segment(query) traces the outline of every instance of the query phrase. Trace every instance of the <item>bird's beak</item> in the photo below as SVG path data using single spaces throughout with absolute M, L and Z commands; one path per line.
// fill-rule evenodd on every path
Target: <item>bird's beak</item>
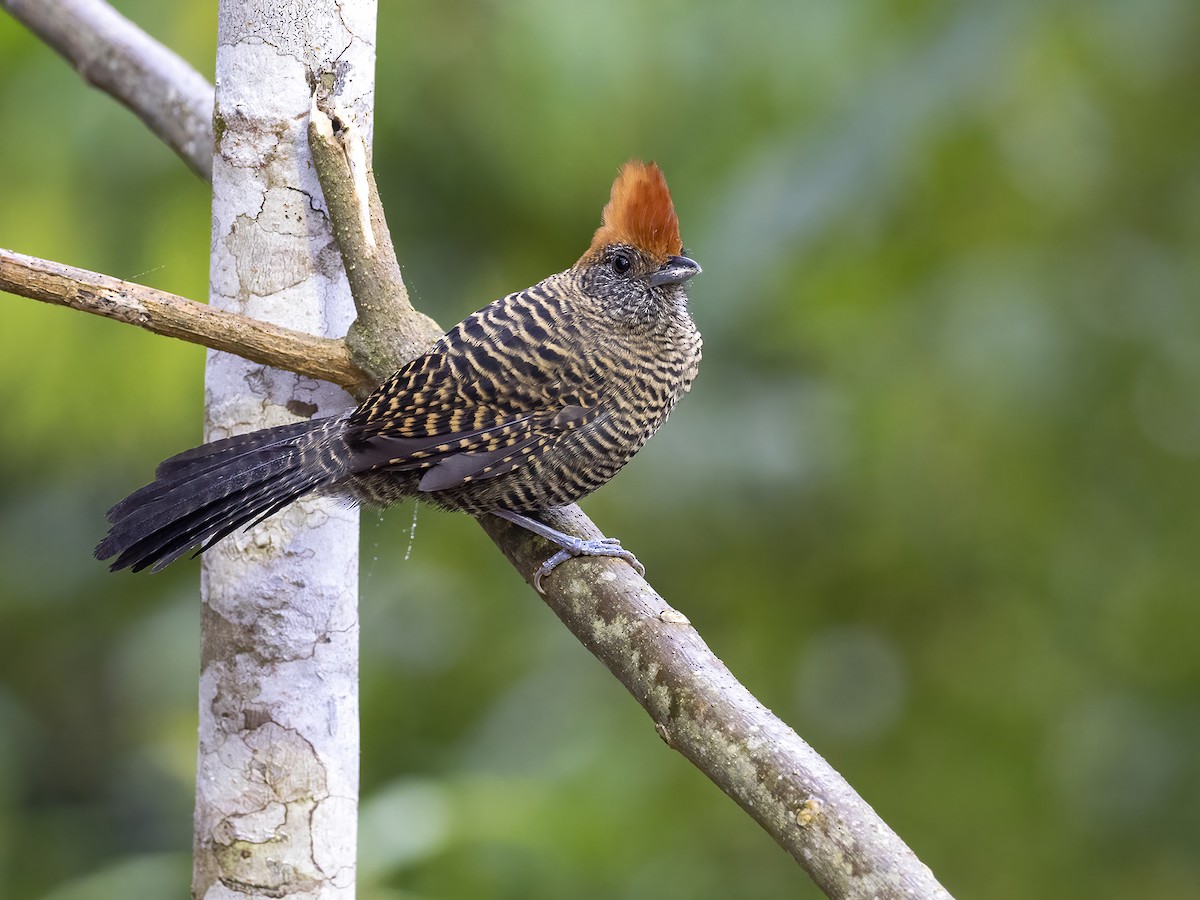
M 650 274 L 647 280 L 653 286 L 682 284 L 702 271 L 700 265 L 690 258 L 683 256 L 669 256 L 665 263 L 656 271 Z

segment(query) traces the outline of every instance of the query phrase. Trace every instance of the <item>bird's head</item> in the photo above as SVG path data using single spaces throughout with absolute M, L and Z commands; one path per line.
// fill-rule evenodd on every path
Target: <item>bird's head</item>
M 677 307 L 684 299 L 682 285 L 701 271 L 700 266 L 684 254 L 677 218 L 665 178 L 656 164 L 633 160 L 623 166 L 613 184 L 610 199 L 603 211 L 602 225 L 598 228 L 587 251 L 573 267 L 582 279 L 586 292 L 602 300 L 610 311 L 637 319 L 654 318 Z

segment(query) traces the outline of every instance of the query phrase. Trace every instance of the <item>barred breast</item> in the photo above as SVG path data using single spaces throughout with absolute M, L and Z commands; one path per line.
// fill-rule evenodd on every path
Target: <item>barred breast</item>
M 412 494 L 444 507 L 479 514 L 499 507 L 524 513 L 575 502 L 607 483 L 656 432 L 695 377 L 700 355 L 700 338 L 681 299 L 679 311 L 647 323 L 622 327 L 594 305 L 579 301 L 569 271 L 483 308 L 449 331 L 429 355 L 400 371 L 377 394 L 376 402 L 358 411 L 349 423 L 348 438 L 355 460 L 354 492 L 363 500 L 384 504 Z

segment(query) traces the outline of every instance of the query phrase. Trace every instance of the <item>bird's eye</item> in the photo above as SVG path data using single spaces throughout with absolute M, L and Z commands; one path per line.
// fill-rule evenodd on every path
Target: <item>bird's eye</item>
M 623 275 L 629 272 L 632 266 L 632 261 L 628 254 L 621 252 L 613 253 L 611 260 L 611 265 L 614 272 L 619 275 Z

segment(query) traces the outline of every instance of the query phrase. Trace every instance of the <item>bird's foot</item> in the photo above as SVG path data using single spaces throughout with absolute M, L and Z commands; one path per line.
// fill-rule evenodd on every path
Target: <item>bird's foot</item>
M 545 561 L 533 576 L 533 585 L 538 592 L 542 593 L 541 580 L 559 565 L 569 559 L 579 556 L 613 557 L 622 559 L 632 566 L 643 577 L 645 573 L 645 568 L 633 553 L 621 547 L 619 540 L 614 538 L 607 538 L 592 540 L 573 538 L 574 543 L 569 547 L 564 547 Z
M 645 568 L 630 551 L 624 549 L 617 538 L 583 539 L 564 533 L 528 516 L 498 508 L 493 514 L 547 539 L 562 548 L 545 561 L 533 575 L 532 584 L 537 592 L 542 593 L 542 579 L 559 565 L 569 559 L 580 556 L 591 556 L 620 558 L 628 563 L 641 575 L 645 575 Z

